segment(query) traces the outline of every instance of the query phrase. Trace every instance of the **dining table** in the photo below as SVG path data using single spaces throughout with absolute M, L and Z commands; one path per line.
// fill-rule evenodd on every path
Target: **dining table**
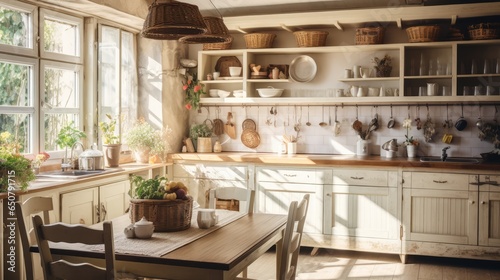
M 223 210 L 217 209 L 218 223 L 208 229 L 201 229 L 196 225 L 196 208 L 193 212 L 191 226 L 188 230 L 173 232 L 154 232 L 151 239 L 130 239 L 125 236 L 124 229 L 131 224 L 129 215 L 123 215 L 111 220 L 113 225 L 115 252 L 115 266 L 117 273 L 124 275 L 128 273 L 136 276 L 167 279 L 233 279 L 274 245 L 276 245 L 276 273 L 279 274 L 279 261 L 282 244 L 283 232 L 286 225 L 286 215 L 259 213 L 240 213 L 236 211 Z M 50 243 L 51 251 L 53 256 L 73 262 L 88 262 L 97 265 L 104 266 L 104 253 L 102 245 L 93 245 L 58 243 Z M 38 252 L 38 247 L 35 245 L 31 247 L 31 252 Z M 90 226 L 94 228 L 103 228 L 101 223 Z

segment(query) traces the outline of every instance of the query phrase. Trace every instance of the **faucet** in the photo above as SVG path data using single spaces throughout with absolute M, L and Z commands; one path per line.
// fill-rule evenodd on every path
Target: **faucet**
M 61 166 L 62 171 L 64 171 L 68 169 L 75 169 L 76 164 L 75 166 L 74 152 L 76 147 L 79 146 L 81 147 L 82 151 L 84 151 L 84 147 L 82 143 L 81 142 L 77 142 L 71 146 L 70 157 L 65 161 L 63 158 Z
M 450 149 L 450 146 L 446 146 L 448 147 L 444 147 L 442 150 L 441 160 L 444 162 L 448 156 L 447 154 L 447 150 Z

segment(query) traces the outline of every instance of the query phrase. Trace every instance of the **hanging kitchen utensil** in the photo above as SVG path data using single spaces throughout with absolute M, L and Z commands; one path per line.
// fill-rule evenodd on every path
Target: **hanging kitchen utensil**
M 393 117 L 393 110 L 392 105 L 391 103 L 390 108 L 391 114 L 390 119 L 387 125 L 388 128 L 391 129 L 395 126 L 395 121 Z
M 427 105 L 427 118 L 423 126 L 424 132 L 424 137 L 426 142 L 431 142 L 432 140 L 433 135 L 436 133 L 435 129 L 435 125 L 433 122 L 429 112 L 429 108 Z
M 213 120 L 213 131 L 214 135 L 219 136 L 223 134 L 224 132 L 224 122 L 219 118 L 220 109 L 218 106 L 216 109 L 216 119 Z
M 457 120 L 455 124 L 455 128 L 459 131 L 463 131 L 467 126 L 467 122 L 465 118 L 463 116 L 463 104 L 461 105 L 462 111 L 461 117 Z
M 269 110 L 268 116 L 266 120 L 266 125 L 271 126 L 272 124 L 271 116 L 274 114 L 273 109 L 275 108 L 271 107 L 270 112 Z
M 233 116 L 231 111 L 229 111 L 227 117 L 227 121 L 225 125 L 224 126 L 224 132 L 232 139 L 236 139 L 236 129 L 234 123 L 232 122 Z
M 241 135 L 241 140 L 244 145 L 249 148 L 253 148 L 251 149 L 258 147 L 260 144 L 260 136 L 257 132 L 256 130 L 250 129 L 244 129 Z
M 422 128 L 422 122 L 420 116 L 420 107 L 421 106 L 417 105 L 417 118 L 415 119 L 416 125 L 417 130 L 423 129 Z
M 324 120 L 324 106 L 322 106 L 322 122 L 319 123 L 319 126 L 323 127 L 327 126 L 327 124 Z
M 253 120 L 248 118 L 247 115 L 247 106 L 245 106 L 245 119 L 242 124 L 242 128 L 243 130 L 248 129 L 256 130 L 256 124 Z
M 307 126 L 311 126 L 310 119 L 310 109 L 308 105 L 308 121 L 306 123 Z
M 341 128 L 341 123 L 338 121 L 337 116 L 337 106 L 335 106 L 335 119 L 334 128 L 335 136 L 338 136 L 340 134 Z
M 442 142 L 448 144 L 450 144 L 451 143 L 453 139 L 453 136 L 450 132 L 449 134 L 449 130 L 452 126 L 452 122 L 448 117 L 448 103 L 447 106 L 447 116 L 445 121 L 443 125 L 445 132 L 442 138 Z
M 203 123 L 204 124 L 209 128 L 209 129 L 213 134 L 214 129 L 214 125 L 211 119 L 210 118 L 210 114 L 209 107 L 205 107 L 207 110 L 207 116 Z
M 294 131 L 297 132 L 297 136 L 300 131 L 300 125 L 301 127 L 300 121 L 301 120 L 297 119 L 297 108 L 295 105 L 294 110 Z
M 483 121 L 481 119 L 481 105 L 479 105 L 479 115 L 478 119 L 476 123 L 476 127 L 481 130 L 481 129 L 483 126 Z
M 358 119 L 358 107 L 356 104 L 356 118 L 352 125 L 353 129 L 358 133 L 359 136 L 362 130 L 362 124 Z

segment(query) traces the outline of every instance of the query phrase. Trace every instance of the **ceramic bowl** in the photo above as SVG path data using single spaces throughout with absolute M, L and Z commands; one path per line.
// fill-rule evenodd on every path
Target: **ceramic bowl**
M 232 67 L 229 67 L 230 76 L 235 77 L 237 77 L 241 75 L 242 67 L 230 66 Z
M 245 98 L 246 96 L 246 92 L 242 90 L 237 90 L 233 91 L 233 96 L 237 98 Z
M 218 93 L 219 90 L 217 89 L 210 89 L 209 91 L 209 95 L 212 97 L 217 97 L 219 96 Z
M 218 90 L 218 96 L 221 98 L 225 98 L 227 97 L 232 93 L 227 91 L 222 90 Z
M 147 221 L 144 216 L 142 219 L 134 224 L 134 231 L 135 237 L 142 239 L 147 239 L 151 238 L 154 231 L 154 227 L 153 222 Z
M 282 94 L 284 90 L 285 89 L 277 89 L 270 87 L 266 88 L 257 89 L 258 93 L 260 97 L 280 97 Z

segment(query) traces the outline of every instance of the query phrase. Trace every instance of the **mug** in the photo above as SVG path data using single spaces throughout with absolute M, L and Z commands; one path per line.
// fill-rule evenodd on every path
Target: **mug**
M 419 96 L 426 96 L 427 94 L 427 88 L 423 86 L 422 86 L 420 87 L 419 88 Z
M 215 214 L 215 209 L 199 209 L 198 212 L 197 219 L 198 227 L 204 229 L 210 228 L 211 227 L 217 224 L 218 220 L 218 216 L 216 215 Z
M 213 72 L 213 79 L 215 80 L 219 78 L 220 76 L 220 72 Z
M 443 86 L 442 89 L 442 95 L 445 96 L 451 96 L 451 88 L 448 86 Z
M 496 94 L 495 89 L 493 86 L 487 86 L 486 91 L 486 95 L 494 95 Z
M 368 96 L 373 96 L 371 97 L 378 96 L 380 95 L 380 88 L 377 88 L 372 87 L 368 88 Z
M 474 89 L 474 95 L 479 96 L 477 95 L 482 95 L 484 94 L 483 90 L 483 86 L 481 85 L 477 85 L 479 86 L 475 86 Z
M 344 89 L 336 89 L 335 96 L 338 97 L 343 97 L 344 95 Z
M 344 78 L 352 78 L 352 70 L 350 69 L 345 69 L 344 76 Z
M 354 78 L 360 78 L 360 66 L 356 65 L 354 65 L 353 68 L 353 70 L 352 70 Z

